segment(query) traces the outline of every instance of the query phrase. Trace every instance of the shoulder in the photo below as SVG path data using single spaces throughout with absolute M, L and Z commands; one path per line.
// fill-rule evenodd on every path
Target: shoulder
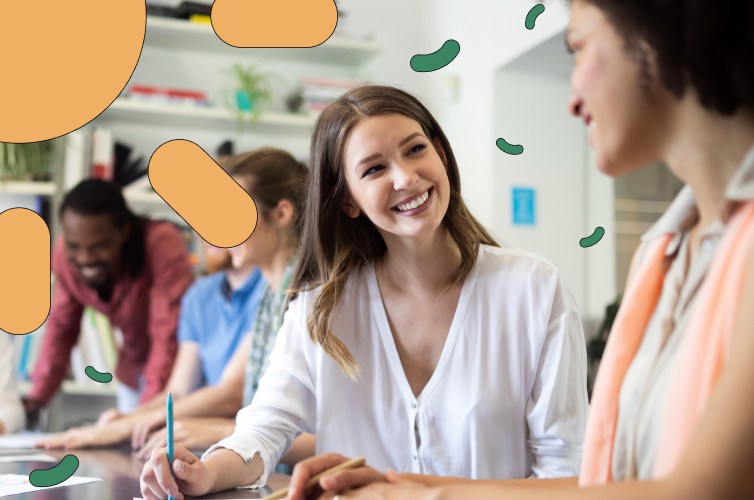
M 186 249 L 183 235 L 181 231 L 176 225 L 171 222 L 165 221 L 159 221 L 144 219 L 142 223 L 144 232 L 145 244 L 147 251 L 163 245 L 169 245 L 181 242 L 182 248 Z
M 560 274 L 558 268 L 545 258 L 535 253 L 520 249 L 494 247 L 486 245 L 481 245 L 477 264 L 480 278 L 494 280 L 504 279 L 511 280 L 515 283 L 553 286 L 557 284 Z

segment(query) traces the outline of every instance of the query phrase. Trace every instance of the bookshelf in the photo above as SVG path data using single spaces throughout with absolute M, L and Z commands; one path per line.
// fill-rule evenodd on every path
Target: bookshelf
M 145 40 L 145 46 L 152 46 L 165 49 L 198 51 L 222 54 L 234 53 L 246 57 L 258 59 L 282 59 L 301 62 L 311 62 L 349 66 L 360 65 L 367 62 L 380 52 L 381 46 L 373 41 L 348 39 L 340 37 L 332 37 L 319 46 L 310 48 L 239 48 L 228 45 L 218 38 L 210 25 L 189 22 L 184 20 L 152 16 L 148 16 Z
M 217 107 L 206 107 L 157 103 L 126 98 L 117 98 L 106 111 L 109 120 L 139 124 L 162 126 L 177 126 L 199 128 L 222 128 L 228 130 L 238 129 L 242 124 L 243 130 L 253 132 L 262 130 L 273 133 L 285 133 L 298 134 L 309 133 L 314 122 L 314 117 L 309 115 L 285 113 L 264 113 L 254 120 L 245 119 L 241 125 L 238 117 L 228 109 Z
M 70 380 L 64 380 L 61 391 L 66 394 L 81 396 L 98 396 L 115 397 L 117 391 L 115 383 L 107 384 L 99 384 L 93 381 L 91 385 L 78 383 Z M 31 391 L 32 385 L 30 381 L 22 381 L 18 383 L 19 393 L 22 395 L 26 395 Z
M 0 193 L 5 194 L 20 194 L 27 195 L 50 196 L 55 195 L 57 188 L 54 182 L 17 181 L 0 181 Z

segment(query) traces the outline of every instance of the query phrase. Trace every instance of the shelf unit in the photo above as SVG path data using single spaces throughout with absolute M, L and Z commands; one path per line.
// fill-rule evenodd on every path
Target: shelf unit
M 122 97 L 115 100 L 108 109 L 106 117 L 109 120 L 160 126 L 172 126 L 178 123 L 183 127 L 214 128 L 230 129 L 243 127 L 243 130 L 253 131 L 262 129 L 279 133 L 309 133 L 314 122 L 314 117 L 310 115 L 281 113 L 265 113 L 256 118 L 244 117 L 243 122 L 239 122 L 239 117 L 229 110 L 218 107 L 205 107 L 186 105 L 176 105 L 137 100 Z
M 0 193 L 13 194 L 26 194 L 45 196 L 53 196 L 56 192 L 56 186 L 54 182 L 21 181 L 0 181 Z
M 196 87 L 212 92 L 213 80 L 204 78 L 201 65 L 184 64 L 179 72 L 172 72 L 158 62 L 166 58 L 184 59 L 186 54 L 201 61 L 225 62 L 231 59 L 255 61 L 286 62 L 309 71 L 339 78 L 346 74 L 360 74 L 381 49 L 379 45 L 370 41 L 333 37 L 315 48 L 240 48 L 229 46 L 220 40 L 209 25 L 175 19 L 148 16 L 144 46 L 138 65 L 145 74 L 138 77 L 148 84 L 186 88 Z M 282 147 L 286 144 L 308 142 L 314 123 L 315 115 L 266 112 L 253 119 L 239 120 L 237 113 L 222 107 L 197 107 L 176 105 L 128 98 L 123 94 L 95 119 L 94 124 L 111 127 L 114 138 L 130 142 L 136 153 L 148 157 L 160 143 L 186 134 L 185 139 L 192 140 L 196 137 L 229 136 L 252 138 L 254 144 L 264 142 Z M 65 381 L 51 413 L 55 430 L 59 430 L 68 418 L 68 412 L 77 413 L 83 408 L 90 412 L 99 405 L 104 411 L 115 396 L 115 385 L 81 384 L 71 381 Z M 137 186 L 127 186 L 123 191 L 126 199 L 138 213 L 169 219 L 179 218 L 161 197 L 142 183 Z M 58 175 L 54 182 L 46 183 L 0 182 L 0 193 L 39 194 L 52 197 L 54 205 L 62 193 L 64 175 Z M 20 385 L 23 394 L 31 388 L 27 382 Z M 181 57 L 175 58 L 173 52 L 182 53 Z
M 372 59 L 380 50 L 380 46 L 372 41 L 332 37 L 319 46 L 308 48 L 240 48 L 228 45 L 219 38 L 210 25 L 163 17 L 148 16 L 145 40 L 145 45 L 174 50 L 200 51 L 222 53 L 234 52 L 244 57 L 283 59 L 292 61 L 337 64 L 345 66 L 361 65 Z
M 62 385 L 61 391 L 65 394 L 69 395 L 86 396 L 104 396 L 115 397 L 117 390 L 115 383 L 105 384 L 99 384 L 93 381 L 91 385 L 88 384 L 84 385 L 71 380 L 65 380 Z M 26 396 L 31 391 L 32 385 L 30 381 L 22 381 L 18 383 L 19 394 Z

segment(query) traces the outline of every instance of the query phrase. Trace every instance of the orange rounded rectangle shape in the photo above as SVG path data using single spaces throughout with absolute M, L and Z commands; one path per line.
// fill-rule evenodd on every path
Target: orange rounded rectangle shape
M 100 0 L 70 0 L 63 2 L 42 2 L 32 1 L 2 2 L 3 27 L 0 31 L 0 56 L 6 69 L 0 79 L 0 108 L 3 118 L 0 122 L 0 141 L 19 143 L 40 141 L 62 136 L 90 122 L 106 109 L 122 91 L 133 74 L 143 47 L 146 28 L 146 4 L 144 0 L 120 0 L 116 2 L 104 2 Z
M 212 7 L 211 18 L 213 28 L 218 37 L 229 45 L 238 47 L 313 47 L 323 43 L 332 35 L 337 24 L 337 8 L 333 0 L 281 0 L 267 1 L 231 0 L 215 0 Z
M 13 208 L 0 213 L 0 274 L 2 281 L 0 288 L 0 329 L 9 333 L 21 335 L 33 332 L 45 322 L 50 310 L 51 239 L 49 229 L 44 221 L 37 213 L 25 208 Z
M 257 211 L 255 203 L 247 192 L 237 183 L 200 147 L 194 143 L 186 140 L 172 140 L 161 145 L 153 154 L 150 160 L 148 171 L 149 179 L 155 191 L 206 241 L 215 246 L 225 248 L 239 245 L 251 236 L 257 222 Z

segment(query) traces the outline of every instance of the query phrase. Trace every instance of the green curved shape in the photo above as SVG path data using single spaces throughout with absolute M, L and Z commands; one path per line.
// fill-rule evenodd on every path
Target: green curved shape
M 91 366 L 87 366 L 85 369 L 85 373 L 88 377 L 96 382 L 101 383 L 108 383 L 112 381 L 113 377 L 111 373 L 107 372 L 103 373 L 98 371 Z
M 579 243 L 582 248 L 587 248 L 592 246 L 596 244 L 601 240 L 605 233 L 604 227 L 597 226 L 591 235 L 587 237 L 582 238 Z
M 76 456 L 69 454 L 64 457 L 58 464 L 48 469 L 37 469 L 32 471 L 29 476 L 29 480 L 32 485 L 36 487 L 46 487 L 55 486 L 69 479 L 75 472 L 79 466 L 79 461 Z
M 513 155 L 518 155 L 522 154 L 524 150 L 523 146 L 519 145 L 515 145 L 508 143 L 504 138 L 498 138 L 496 142 L 497 147 L 502 151 L 508 154 Z
M 417 54 L 412 57 L 410 61 L 410 65 L 413 70 L 417 72 L 429 72 L 438 70 L 446 66 L 456 58 L 460 51 L 460 45 L 456 40 L 450 39 L 444 43 L 440 49 L 430 54 Z
M 525 21 L 525 25 L 526 29 L 531 30 L 535 27 L 535 23 L 538 16 L 543 13 L 545 9 L 544 5 L 540 3 L 531 8 L 527 14 Z

